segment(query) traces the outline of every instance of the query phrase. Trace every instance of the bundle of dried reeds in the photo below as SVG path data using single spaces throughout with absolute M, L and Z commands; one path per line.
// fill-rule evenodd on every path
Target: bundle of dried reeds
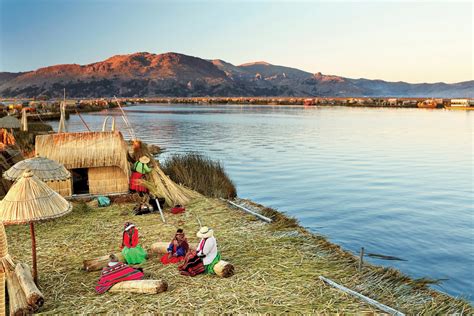
M 7 283 L 8 295 L 9 297 L 10 315 L 26 315 L 32 313 L 33 309 L 27 302 L 25 293 L 21 287 L 16 274 L 12 271 L 6 270 Z
M 133 144 L 133 151 L 132 158 L 136 160 L 143 156 L 150 158 L 149 166 L 152 168 L 152 172 L 147 177 L 148 180 L 141 180 L 142 184 L 148 188 L 153 195 L 165 198 L 166 205 L 173 206 L 177 204 L 186 205 L 191 200 L 199 196 L 197 192 L 188 189 L 172 181 L 161 169 L 158 161 L 154 159 L 153 155 L 149 151 L 148 147 L 140 141 L 136 140 Z
M 127 292 L 131 293 L 152 294 L 157 294 L 168 290 L 168 285 L 166 281 L 160 280 L 134 280 L 132 281 L 125 281 L 115 284 L 108 292 L 117 293 Z
M 34 282 L 29 266 L 23 263 L 18 263 L 15 269 L 15 273 L 18 279 L 20 285 L 22 289 L 25 294 L 27 302 L 35 311 L 44 304 L 44 297 Z
M 110 255 L 107 255 L 95 258 L 86 260 L 83 261 L 83 269 L 88 272 L 101 270 L 102 268 L 106 267 L 109 261 L 110 257 Z M 124 258 L 122 254 L 120 253 L 116 253 L 115 256 L 117 257 L 119 261 L 123 262 Z

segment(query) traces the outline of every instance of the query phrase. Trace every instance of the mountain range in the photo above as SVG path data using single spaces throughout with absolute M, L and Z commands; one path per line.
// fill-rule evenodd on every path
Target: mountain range
M 236 96 L 329 97 L 439 97 L 443 98 L 474 97 L 474 80 L 451 84 L 443 83 L 429 83 L 413 84 L 405 82 L 391 82 L 380 80 L 354 79 L 333 75 L 326 75 L 319 73 L 312 73 L 289 67 L 273 65 L 266 62 L 254 62 L 236 66 L 220 59 L 208 60 L 177 53 L 154 54 L 145 52 L 126 55 L 117 55 L 102 61 L 86 65 L 70 64 L 55 65 L 21 73 L 0 72 L 0 97 L 34 97 L 43 96 L 56 97 L 61 96 L 64 87 L 68 96 L 81 98 L 118 96 L 125 97 L 144 97 L 163 96 L 182 97 L 205 96 Z

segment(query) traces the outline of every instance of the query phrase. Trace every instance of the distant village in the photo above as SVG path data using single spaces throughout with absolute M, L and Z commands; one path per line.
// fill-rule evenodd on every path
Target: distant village
M 233 104 L 266 105 L 292 105 L 315 106 L 341 106 L 364 107 L 421 108 L 474 109 L 474 99 L 436 99 L 414 98 L 342 98 L 336 97 L 332 98 L 326 97 L 305 98 L 287 97 L 178 97 L 159 97 L 155 98 L 128 98 L 72 99 L 61 100 L 61 99 L 46 100 L 24 99 L 0 99 L 0 117 L 10 115 L 19 117 L 22 112 L 28 113 L 30 120 L 47 119 L 58 119 L 60 115 L 60 106 L 62 102 L 66 104 L 67 113 L 100 111 L 105 109 L 118 107 L 118 101 L 123 106 L 148 103 L 171 104 Z

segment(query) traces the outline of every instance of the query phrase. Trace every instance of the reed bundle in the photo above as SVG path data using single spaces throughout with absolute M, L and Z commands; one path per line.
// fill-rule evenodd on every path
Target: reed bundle
M 109 261 L 110 257 L 110 255 L 107 255 L 95 258 L 86 260 L 83 261 L 83 269 L 88 272 L 101 270 L 101 269 L 106 267 Z M 123 262 L 124 258 L 122 254 L 120 253 L 115 253 L 115 255 L 118 259 L 119 261 Z
M 10 315 L 15 315 L 21 316 L 33 313 L 33 307 L 28 304 L 25 293 L 21 287 L 16 274 L 12 271 L 6 271 L 8 293 L 10 310 Z
M 145 180 L 139 180 L 154 196 L 165 198 L 165 204 L 169 206 L 173 206 L 177 204 L 185 205 L 193 199 L 199 196 L 197 192 L 190 190 L 183 186 L 177 184 L 170 179 L 162 170 L 159 163 L 150 152 L 149 146 L 136 139 L 132 144 L 132 158 L 136 161 L 138 161 L 140 157 L 145 156 L 151 159 L 149 165 L 152 169 L 151 173 L 147 175 Z
M 20 285 L 25 295 L 27 303 L 35 310 L 43 306 L 44 302 L 44 297 L 43 295 L 34 282 L 31 272 L 30 268 L 26 264 L 22 263 L 18 263 L 15 269 L 15 273 L 18 279 Z
M 121 293 L 125 292 L 129 293 L 152 294 L 156 294 L 167 291 L 168 285 L 166 281 L 160 280 L 134 280 L 130 281 L 124 281 L 116 284 L 111 288 L 110 288 L 109 292 L 114 293 Z

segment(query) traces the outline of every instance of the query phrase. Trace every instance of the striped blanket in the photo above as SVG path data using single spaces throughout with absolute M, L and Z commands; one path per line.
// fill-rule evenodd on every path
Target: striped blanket
M 102 294 L 109 290 L 114 284 L 124 281 L 131 280 L 139 280 L 143 278 L 144 274 L 139 270 L 130 267 L 123 263 L 119 262 L 114 265 L 103 268 L 100 279 L 96 288 L 96 293 Z

